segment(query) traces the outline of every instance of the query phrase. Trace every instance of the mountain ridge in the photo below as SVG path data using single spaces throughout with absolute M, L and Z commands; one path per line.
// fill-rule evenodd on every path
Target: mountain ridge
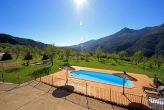
M 42 49 L 43 48 L 47 45 L 41 42 L 30 39 L 17 37 L 7 34 L 3 33 L 0 33 L 0 43 L 8 43 L 14 45 L 25 45 L 35 47 Z
M 162 54 L 164 55 L 164 23 L 162 24 L 157 26 L 151 27 L 145 27 L 137 30 L 135 29 L 131 29 L 126 27 L 115 33 L 111 35 L 94 40 L 90 40 L 83 43 L 81 43 L 77 45 L 70 46 L 71 48 L 79 50 L 84 49 L 89 50 L 93 52 L 95 52 L 96 48 L 101 47 L 104 52 L 113 53 L 111 52 L 116 52 L 124 50 L 130 53 L 132 52 L 133 53 L 138 50 L 140 50 L 144 51 L 145 55 L 150 56 L 155 53 Z M 0 33 L 0 43 L 8 43 L 14 45 L 25 45 L 35 47 L 42 49 L 45 48 L 46 44 L 43 43 L 38 41 L 35 41 L 31 39 L 16 37 L 8 34 Z
M 71 46 L 71 48 L 80 49 L 80 47 L 79 45 L 83 45 L 83 49 L 86 49 L 94 52 L 98 47 L 103 48 L 101 49 L 105 52 L 109 52 L 109 53 L 117 51 L 125 50 L 129 52 L 134 52 L 138 50 L 142 50 L 144 51 L 146 55 L 150 56 L 155 53 L 164 54 L 164 23 L 162 24 L 157 26 L 151 27 L 145 27 L 137 30 L 133 29 L 130 29 L 126 27 L 117 32 L 113 34 L 93 41 L 93 40 L 88 41 L 77 45 Z M 157 41 L 155 42 L 152 41 Z M 91 41 L 93 42 L 90 42 Z

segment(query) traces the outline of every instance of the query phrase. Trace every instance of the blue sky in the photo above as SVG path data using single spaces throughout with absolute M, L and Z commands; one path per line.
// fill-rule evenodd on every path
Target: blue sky
M 88 40 L 101 38 L 114 33 L 125 27 L 136 29 L 142 28 L 146 26 L 152 26 L 159 25 L 164 23 L 164 0 L 87 0 L 79 10 L 75 4 L 75 0 L 0 0 L 0 33 L 5 33 L 21 37 L 33 39 L 39 41 L 46 43 L 54 43 L 58 46 L 65 46 L 77 44 Z M 79 25 L 81 21 L 81 26 Z

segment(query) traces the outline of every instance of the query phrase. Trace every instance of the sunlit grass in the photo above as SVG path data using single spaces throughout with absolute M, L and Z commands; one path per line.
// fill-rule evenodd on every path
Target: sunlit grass
M 119 60 L 117 63 L 111 59 L 110 59 L 104 63 L 100 62 L 99 62 L 95 59 L 91 59 L 89 62 L 83 61 L 78 62 L 74 60 L 71 60 L 70 63 L 72 65 L 87 67 L 94 68 L 104 69 L 111 70 L 124 71 L 134 73 L 140 74 L 144 74 L 151 78 L 155 77 L 154 76 L 154 74 L 157 74 L 158 75 L 160 79 L 164 81 L 164 70 L 162 70 L 163 67 L 164 69 L 164 65 L 162 65 L 161 69 L 157 70 L 159 69 L 156 69 L 156 70 L 152 72 L 149 68 L 149 67 L 145 65 L 143 67 L 143 64 L 135 65 L 137 64 L 132 64 L 131 62 L 123 61 Z
M 140 74 L 144 74 L 151 78 L 155 77 L 154 76 L 154 73 L 156 73 L 163 82 L 164 80 L 164 65 L 158 70 L 157 68 L 155 72 L 153 72 L 151 71 L 148 66 L 142 64 L 137 65 L 130 62 L 118 60 L 118 62 L 116 62 L 112 59 L 106 60 L 108 59 L 105 59 L 100 62 L 95 58 L 91 57 L 89 60 L 89 62 L 84 61 L 86 60 L 81 60 L 77 61 L 77 60 L 72 58 L 68 61 L 70 65 L 79 66 L 93 68 L 103 69 L 112 70 L 123 71 Z M 21 62 L 19 66 L 14 68 L 4 68 L 6 69 L 0 68 L 0 81 L 2 81 L 2 74 L 3 72 L 3 77 L 5 82 L 20 83 L 21 83 L 35 79 L 37 77 L 39 77 L 38 74 L 41 74 L 42 76 L 54 73 L 58 71 L 59 71 L 60 64 L 61 65 L 65 63 L 67 63 L 57 59 L 54 60 L 54 64 L 52 67 L 51 64 L 37 65 L 23 66 L 21 65 L 22 61 Z M 36 59 L 30 62 L 38 61 Z M 9 63 L 12 61 L 6 61 Z
M 5 82 L 20 83 L 22 83 L 28 81 L 33 80 L 37 77 L 39 77 L 38 72 L 37 74 L 37 70 L 39 72 L 44 71 L 42 72 L 46 71 L 43 69 L 50 68 L 48 74 L 44 74 L 44 73 L 41 74 L 42 76 L 57 72 L 59 69 L 58 65 L 51 66 L 50 64 L 45 64 L 47 65 L 35 65 L 25 66 L 21 66 L 17 68 L 9 68 L 11 69 L 6 68 L 4 69 L 0 69 L 0 81 L 2 81 L 2 74 L 3 72 L 3 77 Z

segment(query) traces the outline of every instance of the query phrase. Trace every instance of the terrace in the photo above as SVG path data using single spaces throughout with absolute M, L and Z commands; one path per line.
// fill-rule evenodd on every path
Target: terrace
M 110 110 L 127 110 L 124 108 L 120 107 L 110 104 L 91 98 L 87 97 L 74 93 L 70 92 L 47 85 L 41 82 L 35 81 L 31 81 L 26 83 L 25 83 L 18 85 L 19 84 L 4 83 L 0 83 L 0 108 L 2 110 L 78 110 Z
M 127 107 L 132 106 L 144 108 L 149 106 L 148 105 L 146 95 L 142 90 L 143 86 L 149 86 L 153 85 L 153 82 L 145 75 L 131 73 L 127 73 L 129 74 L 138 80 L 137 82 L 133 82 L 134 86 L 135 87 L 129 88 L 125 88 L 125 95 L 122 94 L 122 87 L 108 84 L 101 83 L 93 81 L 80 79 L 72 77 L 69 75 L 67 83 L 66 84 L 67 71 L 65 70 L 64 70 L 57 72 L 57 73 L 42 77 L 38 79 L 37 80 L 47 84 L 51 85 L 55 87 L 61 87 L 67 85 L 74 87 L 72 91 L 79 94 L 97 99 L 103 101 L 112 103 L 123 107 Z M 118 71 L 105 70 L 99 69 L 94 69 L 90 68 L 73 66 L 76 70 L 87 70 L 92 71 L 110 73 L 108 74 L 114 73 L 118 73 Z M 66 89 L 70 90 L 69 88 L 65 87 Z
M 36 97 L 35 96 L 31 96 L 30 93 L 34 95 L 33 90 L 34 89 L 40 85 L 44 85 L 41 89 L 42 91 L 42 89 L 47 93 L 51 92 L 49 93 L 54 97 L 55 97 L 54 101 L 57 102 L 56 98 L 62 99 L 62 98 L 66 99 L 66 97 L 72 97 L 73 94 L 75 94 L 75 99 L 74 97 L 73 103 L 76 104 L 82 103 L 84 108 L 87 109 L 99 110 L 100 107 L 101 109 L 102 110 L 106 110 L 107 108 L 111 108 L 111 106 L 117 107 L 121 109 L 128 108 L 147 109 L 151 109 L 151 108 L 148 103 L 147 95 L 143 91 L 143 87 L 146 86 L 153 86 L 153 83 L 148 76 L 140 74 L 130 73 L 128 71 L 128 75 L 129 75 L 136 79 L 138 81 L 132 81 L 132 87 L 129 88 L 125 87 L 125 94 L 123 94 L 123 90 L 122 86 L 120 86 L 104 83 L 76 78 L 68 73 L 72 71 L 64 70 L 60 70 L 57 72 L 52 73 L 54 74 L 41 74 L 47 71 L 47 68 L 46 71 L 38 71 L 31 73 L 38 79 L 34 79 L 32 80 L 34 81 L 21 84 L 19 82 L 25 77 L 12 77 L 16 80 L 17 80 L 19 84 L 11 84 L 1 83 L 1 88 L 0 93 L 2 97 L 2 99 L 0 100 L 2 108 L 10 109 L 9 108 L 5 106 L 12 105 L 15 110 L 16 105 L 13 105 L 15 102 L 16 98 L 15 93 L 20 94 L 19 97 L 21 99 L 17 102 L 21 105 L 21 101 L 25 94 L 22 92 L 26 91 L 30 91 L 29 92 L 26 96 L 27 97 L 31 97 L 31 98 L 28 103 L 29 103 L 33 102 L 32 97 Z M 71 66 L 76 70 L 83 70 L 97 72 L 108 73 L 106 74 L 121 73 L 118 71 L 108 70 L 83 67 L 75 66 Z M 92 100 L 93 100 L 97 103 L 101 103 L 103 107 L 101 107 L 97 106 L 99 104 L 88 105 L 88 100 L 92 101 L 89 103 L 93 103 Z M 14 98 L 15 99 L 11 100 L 9 99 L 13 97 L 12 96 L 9 91 L 13 91 L 17 90 L 20 92 L 14 92 Z M 32 104 L 32 108 L 40 108 L 38 103 L 37 102 L 35 107 Z M 11 68 L 15 65 L 17 64 L 13 63 L 13 64 L 9 63 L 11 64 L 6 66 Z M 79 99 L 82 101 L 78 102 L 79 98 L 77 97 L 81 97 L 86 100 Z M 33 89 L 25 90 L 27 89 L 32 85 Z M 6 77 L 1 81 L 7 81 Z M 108 107 L 103 108 L 104 103 Z M 54 107 L 54 108 L 59 106 L 59 109 L 61 105 L 60 104 Z M 46 103 L 50 102 L 47 99 L 45 103 Z M 51 88 L 55 88 L 53 90 L 49 89 Z M 22 87 L 26 89 L 23 90 Z M 46 89 L 46 91 L 44 87 L 48 88 Z M 96 108 L 92 107 L 96 106 Z M 28 105 L 27 110 L 29 107 Z M 41 103 L 43 102 L 38 102 Z M 50 105 L 53 106 L 55 105 Z M 75 107 L 71 108 L 72 109 Z

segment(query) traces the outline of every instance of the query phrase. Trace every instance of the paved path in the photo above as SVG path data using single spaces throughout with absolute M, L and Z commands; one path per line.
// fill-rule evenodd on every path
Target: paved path
M 57 89 L 55 88 L 36 81 L 33 81 L 19 85 L 15 84 L 5 84 L 0 83 L 0 110 L 126 110 L 126 109 L 108 104 L 104 103 L 100 101 L 82 96 L 77 94 L 64 91 L 65 90 Z

